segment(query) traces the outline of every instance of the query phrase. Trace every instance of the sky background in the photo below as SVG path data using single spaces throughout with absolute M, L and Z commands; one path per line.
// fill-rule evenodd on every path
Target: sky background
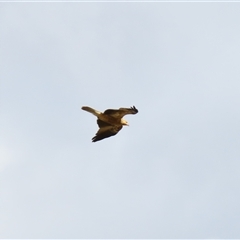
M 0 3 L 0 79 L 0 226 L 0 238 L 240 238 L 240 93 L 240 28 L 240 3 Z M 139 110 L 139 114 L 125 116 L 131 127 L 124 127 L 116 136 L 94 143 L 90 142 L 97 130 L 96 117 L 80 109 L 84 104 L 102 111 L 109 108 L 129 107 L 135 105 Z

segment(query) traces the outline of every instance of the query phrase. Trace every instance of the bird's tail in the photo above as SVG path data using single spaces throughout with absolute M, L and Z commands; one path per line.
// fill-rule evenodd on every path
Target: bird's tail
M 94 109 L 87 106 L 83 106 L 82 109 L 83 110 L 84 110 L 91 113 L 96 116 L 98 117 L 98 116 L 102 113 Z

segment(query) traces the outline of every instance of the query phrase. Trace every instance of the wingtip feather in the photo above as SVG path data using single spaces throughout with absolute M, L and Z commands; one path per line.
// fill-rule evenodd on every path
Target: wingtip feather
M 138 109 L 133 105 L 133 107 L 130 107 L 131 109 L 135 111 L 135 113 L 138 113 Z

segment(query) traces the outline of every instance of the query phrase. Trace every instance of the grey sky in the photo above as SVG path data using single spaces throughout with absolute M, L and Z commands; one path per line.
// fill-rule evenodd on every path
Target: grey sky
M 240 176 L 240 70 L 239 66 L 240 58 L 240 3 L 233 3 L 0 3 L 0 61 L 1 67 L 0 170 L 0 226 L 0 238 L 240 238 L 240 192 L 239 188 Z M 91 140 L 97 130 L 96 118 L 80 109 L 84 104 L 102 110 L 113 108 L 136 106 L 140 111 L 137 115 L 125 117 L 131 123 L 115 136 L 93 144 Z

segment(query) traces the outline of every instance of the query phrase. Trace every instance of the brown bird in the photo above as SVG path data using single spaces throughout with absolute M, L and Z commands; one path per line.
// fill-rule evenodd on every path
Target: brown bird
M 91 113 L 97 117 L 97 123 L 99 127 L 99 129 L 95 136 L 92 139 L 93 142 L 95 142 L 115 135 L 123 128 L 121 127 L 125 125 L 129 126 L 128 122 L 122 117 L 128 114 L 134 114 L 138 113 L 138 110 L 134 106 L 130 108 L 109 109 L 105 110 L 103 113 L 92 108 L 83 105 L 82 109 L 86 111 Z

